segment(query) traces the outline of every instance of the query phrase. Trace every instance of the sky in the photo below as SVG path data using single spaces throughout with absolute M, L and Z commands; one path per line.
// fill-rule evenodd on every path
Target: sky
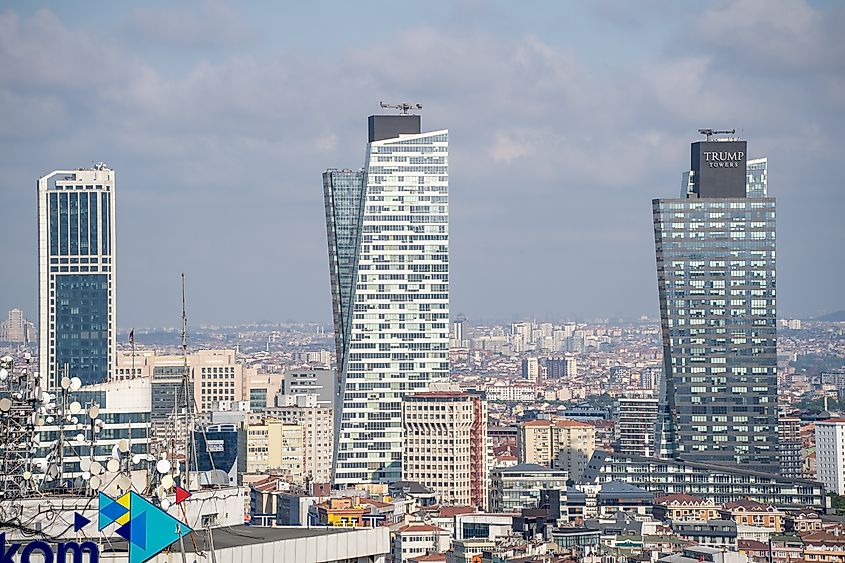
M 406 4 L 371 1 L 235 2 L 197 0 L 186 2 L 3 2 L 0 11 L 0 313 L 16 306 L 37 320 L 37 178 L 53 170 L 105 162 L 117 171 L 117 315 L 120 328 L 179 325 L 181 272 L 186 274 L 189 321 L 194 324 L 302 321 L 331 322 L 331 306 L 321 174 L 327 168 L 358 168 L 364 164 L 367 116 L 379 112 L 378 101 L 422 103 L 423 130 L 450 129 L 451 312 L 473 319 L 559 319 L 658 316 L 651 199 L 678 196 L 682 171 L 689 168 L 689 146 L 700 128 L 736 129 L 748 142 L 748 155 L 769 157 L 769 191 L 778 204 L 778 315 L 806 318 L 845 308 L 845 203 L 841 140 L 845 120 L 845 3 L 792 0 L 559 2 L 471 0 Z

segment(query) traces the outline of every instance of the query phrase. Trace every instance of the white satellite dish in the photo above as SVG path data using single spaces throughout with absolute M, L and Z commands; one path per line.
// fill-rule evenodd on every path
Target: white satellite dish
M 69 412 L 74 415 L 80 413 L 82 409 L 82 405 L 77 401 L 73 401 L 69 406 Z
M 161 481 L 161 485 L 164 489 L 168 490 L 172 488 L 174 484 L 174 481 L 172 476 L 168 474 L 167 474 L 162 477 Z
M 4 397 L 4 398 L 0 399 L 0 411 L 4 412 L 8 412 L 11 408 L 12 407 L 12 403 L 10 399 Z
M 65 390 L 69 389 L 71 384 L 71 380 L 68 376 L 63 376 L 60 383 L 61 388 Z
M 101 463 L 97 461 L 92 461 L 90 470 L 92 474 L 97 475 L 103 473 L 103 468 Z
M 81 379 L 77 377 L 72 377 L 71 380 L 70 386 L 70 390 L 75 391 L 79 390 L 81 388 L 82 384 Z
M 117 445 L 118 449 L 121 453 L 125 453 L 129 451 L 129 446 L 130 448 L 129 441 L 126 439 L 121 439 L 118 443 Z
M 91 419 L 97 419 L 99 416 L 100 410 L 99 406 L 95 405 L 92 405 L 88 410 L 88 414 Z
M 91 473 L 88 471 L 84 471 L 82 474 L 82 478 L 86 481 L 90 480 L 91 478 Z
M 92 489 L 99 489 L 101 484 L 101 480 L 100 477 L 96 476 L 92 476 L 89 482 Z
M 135 454 L 132 458 L 132 462 L 135 466 L 139 464 L 143 461 L 144 457 L 140 454 Z
M 171 468 L 171 464 L 169 460 L 165 459 L 162 459 L 157 462 L 156 466 L 156 470 L 161 474 L 165 474 L 169 472 Z
M 82 458 L 80 461 L 80 469 L 84 472 L 89 470 L 91 466 L 91 460 L 86 458 Z
M 161 508 L 166 511 L 170 508 L 171 504 L 172 503 L 166 498 L 161 500 Z
M 118 460 L 114 459 L 110 459 L 107 463 L 107 469 L 108 471 L 113 473 L 118 471 L 120 467 L 120 463 Z
M 24 471 L 22 474 L 22 478 L 27 481 L 31 479 L 32 477 L 32 473 L 29 471 Z
M 80 442 L 84 442 L 85 440 L 85 435 L 81 433 L 80 433 L 76 435 L 76 441 Z
M 7 379 L 9 374 L 8 370 L 4 368 L 0 368 L 0 380 L 5 380 Z

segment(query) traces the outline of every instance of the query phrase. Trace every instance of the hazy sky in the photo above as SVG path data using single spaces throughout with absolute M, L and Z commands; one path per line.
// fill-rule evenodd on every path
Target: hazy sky
M 845 105 L 845 3 L 760 0 L 729 2 L 478 2 L 456 2 L 106 2 L 5 2 L 0 8 L 0 314 L 17 305 L 33 320 L 37 315 L 37 178 L 51 170 L 105 161 L 117 171 L 118 322 L 121 327 L 175 325 L 179 323 L 179 273 L 186 272 L 191 324 L 331 319 L 321 172 L 327 168 L 363 165 L 367 115 L 378 112 L 378 101 L 423 103 L 423 129 L 450 129 L 451 310 L 475 318 L 658 315 L 651 209 L 652 197 L 677 197 L 682 171 L 689 166 L 689 145 L 699 127 L 736 128 L 748 139 L 750 156 L 769 156 L 769 190 L 778 200 L 778 312 L 785 316 L 810 316 L 845 307 L 845 200 L 842 169 Z

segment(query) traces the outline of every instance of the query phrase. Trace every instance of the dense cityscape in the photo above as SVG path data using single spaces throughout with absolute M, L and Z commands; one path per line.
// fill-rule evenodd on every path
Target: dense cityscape
M 0 321 L 0 563 L 173 562 L 594 563 L 840 563 L 845 561 L 845 311 L 802 317 L 778 314 L 778 290 L 782 163 L 772 158 L 772 190 L 769 186 L 769 157 L 758 153 L 753 132 L 704 128 L 688 131 L 674 185 L 656 186 L 641 208 L 653 227 L 637 235 L 653 242 L 654 292 L 648 315 L 635 318 L 544 315 L 475 319 L 455 309 L 451 230 L 464 214 L 454 201 L 451 174 L 472 155 L 449 162 L 451 124 L 429 119 L 422 103 L 373 101 L 373 115 L 346 116 L 361 126 L 355 153 L 365 158 L 361 168 L 330 160 L 312 173 L 307 195 L 323 204 L 326 296 L 332 320 L 260 321 L 244 324 L 195 324 L 190 273 L 181 275 L 180 326 L 140 327 L 118 308 L 122 267 L 140 258 L 124 253 L 120 219 L 122 170 L 101 162 L 31 172 L 30 229 L 3 244 L 38 248 L 37 310 L 24 310 L 30 297 L 3 286 L 2 293 L 21 302 Z M 234 286 L 220 301 L 240 298 Z

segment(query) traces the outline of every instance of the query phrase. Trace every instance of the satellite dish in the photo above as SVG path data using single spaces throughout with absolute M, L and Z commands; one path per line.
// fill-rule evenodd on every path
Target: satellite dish
M 8 412 L 11 408 L 12 407 L 12 403 L 10 399 L 4 397 L 4 398 L 0 399 L 0 411 L 4 412 Z
M 60 384 L 61 388 L 65 390 L 69 389 L 71 384 L 71 380 L 69 377 L 65 376 L 66 377 L 62 377 Z
M 82 384 L 81 379 L 77 377 L 72 377 L 74 378 L 71 378 L 70 386 L 70 390 L 75 391 L 79 390 L 81 388 Z
M 36 426 L 43 426 L 45 423 L 44 418 L 41 417 L 37 417 L 35 423 Z
M 81 412 L 82 408 L 81 404 L 77 401 L 73 401 L 69 406 L 69 410 L 71 414 L 77 414 Z
M 50 466 L 47 472 L 48 475 L 52 478 L 53 478 L 57 477 L 59 473 L 59 469 L 54 465 Z
M 111 453 L 113 461 L 114 460 L 119 460 L 120 456 L 118 450 L 118 446 L 115 444 L 112 449 L 112 453 Z
M 170 508 L 171 504 L 172 503 L 166 498 L 161 500 L 161 508 L 166 511 Z
M 91 478 L 91 474 L 89 471 L 85 471 L 82 473 L 82 477 L 85 481 L 89 481 Z
M 54 422 L 54 418 L 53 416 L 49 416 L 46 418 L 46 422 L 50 424 L 52 424 Z
M 80 461 L 80 469 L 85 472 L 85 471 L 89 471 L 89 470 L 91 466 L 91 460 L 86 458 L 82 458 Z
M 161 486 L 165 489 L 169 490 L 173 487 L 174 483 L 173 477 L 171 475 L 167 474 L 162 477 L 161 482 Z
M 0 368 L 0 380 L 5 380 L 7 379 L 9 374 L 8 370 L 4 368 Z
M 96 476 L 91 476 L 89 483 L 92 489 L 99 489 L 101 484 L 101 481 L 100 477 Z
M 125 491 L 129 489 L 131 485 L 131 481 L 129 477 L 125 475 L 119 475 L 115 481 L 116 486 L 120 488 L 121 490 Z
M 157 462 L 156 466 L 156 470 L 161 474 L 165 474 L 169 472 L 171 468 L 171 464 L 169 460 L 165 459 L 162 459 Z
M 97 461 L 93 461 L 91 464 L 90 472 L 95 475 L 99 475 L 99 474 L 103 473 L 103 468 L 101 463 Z
M 140 454 L 135 454 L 132 458 L 132 462 L 135 466 L 136 465 L 140 464 L 144 458 L 145 457 Z
M 45 391 L 46 392 L 42 392 L 41 397 L 42 402 L 46 403 L 50 403 L 51 402 L 53 398 L 51 394 L 50 393 Z
M 120 464 L 118 460 L 114 459 L 110 459 L 107 463 L 107 469 L 108 471 L 113 473 L 118 471 L 120 467 Z
M 118 449 L 121 453 L 125 453 L 129 451 L 129 446 L 130 448 L 129 441 L 126 439 L 121 439 L 118 443 L 117 445 Z
M 22 478 L 27 481 L 31 479 L 32 477 L 32 473 L 29 471 L 24 471 L 22 474 Z
M 84 442 L 85 440 L 85 435 L 81 433 L 80 433 L 76 435 L 75 439 L 79 442 Z
M 91 419 L 97 419 L 99 415 L 100 411 L 100 407 L 96 405 L 92 405 L 88 410 L 88 414 Z

